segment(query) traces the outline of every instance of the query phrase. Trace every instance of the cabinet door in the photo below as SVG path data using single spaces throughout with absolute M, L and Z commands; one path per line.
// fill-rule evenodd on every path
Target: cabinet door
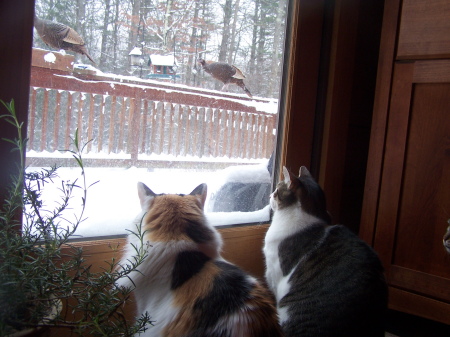
M 450 0 L 403 0 L 402 5 L 397 54 L 397 59 L 419 59 L 442 58 L 450 58 Z
M 379 253 L 384 264 L 391 289 L 390 304 L 391 308 L 450 323 L 450 257 L 443 246 L 443 237 L 448 226 L 447 221 L 450 217 L 450 60 L 440 60 L 438 61 L 420 61 L 395 64 L 387 127 L 387 131 L 375 233 L 374 247 Z

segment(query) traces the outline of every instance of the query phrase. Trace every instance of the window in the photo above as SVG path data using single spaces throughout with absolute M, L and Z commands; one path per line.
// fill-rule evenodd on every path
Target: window
M 78 171 L 70 157 L 58 150 L 69 148 L 69 138 L 78 128 L 82 141 L 91 140 L 84 155 L 88 179 L 99 182 L 88 191 L 87 220 L 80 226 L 77 234 L 85 237 L 122 234 L 140 209 L 135 182 L 143 180 L 155 193 L 188 193 L 202 182 L 208 183 L 207 217 L 216 226 L 269 221 L 268 201 L 273 175 L 273 164 L 284 58 L 283 50 L 288 2 L 284 0 L 267 2 L 258 0 L 176 1 L 129 1 L 125 0 L 77 2 L 63 11 L 58 7 L 68 2 L 36 0 L 36 13 L 39 18 L 63 23 L 75 29 L 83 38 L 95 65 L 87 57 L 69 51 L 62 53 L 45 45 L 35 30 L 31 74 L 27 162 L 30 170 L 55 163 L 62 166 L 58 171 L 61 179 L 71 180 Z M 247 91 L 237 85 L 225 85 L 207 72 L 220 76 L 209 64 L 217 61 L 238 67 L 246 76 L 243 82 Z M 47 187 L 44 198 L 52 199 L 55 189 Z M 207 60 L 204 70 L 200 61 Z M 130 59 L 134 56 L 139 58 L 137 63 Z

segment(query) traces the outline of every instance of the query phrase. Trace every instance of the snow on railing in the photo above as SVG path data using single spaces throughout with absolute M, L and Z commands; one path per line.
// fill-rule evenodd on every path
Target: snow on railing
M 171 161 L 179 164 L 189 162 L 220 162 L 226 159 L 237 162 L 268 158 L 273 150 L 275 139 L 277 101 L 262 98 L 252 99 L 243 96 L 149 80 L 133 79 L 80 70 L 69 72 L 65 69 L 57 69 L 33 62 L 31 80 L 27 153 L 29 164 L 33 165 L 33 158 L 41 158 L 39 164 L 43 164 L 43 157 L 60 157 L 58 150 L 70 148 L 70 139 L 77 127 L 82 141 L 93 140 L 87 145 L 85 159 L 95 161 L 96 166 L 113 166 L 120 165 L 147 166 L 149 161 Z M 34 50 L 33 60 L 37 57 Z

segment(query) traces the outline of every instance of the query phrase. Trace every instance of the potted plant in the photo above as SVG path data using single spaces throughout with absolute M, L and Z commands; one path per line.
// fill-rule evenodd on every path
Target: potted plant
M 130 336 L 145 330 L 146 326 L 151 323 L 147 313 L 133 322 L 126 319 L 124 313 L 124 305 L 130 301 L 131 288 L 118 287 L 116 283 L 119 278 L 126 277 L 137 268 L 146 256 L 146 247 L 143 241 L 143 233 L 138 231 L 131 233 L 140 237 L 141 247 L 135 247 L 136 253 L 127 265 L 118 265 L 118 259 L 113 258 L 101 272 L 93 272 L 84 259 L 82 249 L 73 246 L 70 241 L 82 221 L 89 187 L 86 183 L 82 154 L 85 145 L 80 145 L 77 130 L 72 140 L 74 150 L 69 150 L 80 169 L 81 179 L 71 182 L 64 182 L 59 188 L 60 194 L 55 207 L 48 208 L 42 198 L 42 188 L 57 175 L 57 166 L 31 173 L 25 170 L 24 153 L 27 140 L 22 138 L 22 125 L 15 114 L 14 101 L 7 103 L 1 102 L 8 112 L 0 116 L 17 129 L 18 139 L 5 139 L 14 144 L 14 149 L 20 152 L 21 161 L 16 176 L 12 177 L 8 195 L 0 206 L 0 336 L 11 335 L 27 329 L 34 333 L 40 329 L 57 327 L 70 330 L 71 334 L 99 336 Z M 72 218 L 67 215 L 74 191 L 80 189 L 82 206 L 81 212 Z

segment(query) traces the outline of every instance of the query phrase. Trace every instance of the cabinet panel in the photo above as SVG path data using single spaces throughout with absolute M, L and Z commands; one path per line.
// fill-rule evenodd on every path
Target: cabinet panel
M 448 62 L 436 61 L 419 61 L 417 62 L 400 62 L 395 64 L 388 118 L 386 140 L 384 152 L 374 246 L 381 258 L 386 269 L 388 283 L 392 287 L 410 292 L 412 300 L 424 296 L 435 299 L 429 304 L 440 303 L 435 307 L 444 307 L 448 315 L 445 323 L 450 323 L 450 256 L 443 247 L 442 239 L 447 227 L 447 220 L 450 216 L 450 68 Z M 395 303 L 395 298 L 390 298 L 391 307 L 401 306 L 401 303 Z
M 389 303 L 391 309 L 407 313 L 424 317 L 430 319 L 449 324 L 449 311 L 448 304 L 426 297 L 422 296 L 396 288 L 391 288 L 389 292 Z
M 442 240 L 450 213 L 450 0 L 384 0 L 385 7 L 378 74 L 362 216 L 360 236 L 372 244 L 383 262 L 390 290 L 389 308 L 450 324 L 450 256 L 444 249 Z
M 412 101 L 409 114 L 410 116 L 404 165 L 402 173 L 403 178 L 399 203 L 399 209 L 395 246 L 392 264 L 450 279 L 450 257 L 443 248 L 442 239 L 448 225 L 447 220 L 450 216 L 450 83 L 423 83 L 412 85 Z
M 390 266 L 390 276 L 389 280 L 391 284 L 399 288 L 414 289 L 415 292 L 430 296 L 430 297 L 442 299 L 450 303 L 450 280 L 447 278 L 443 278 L 429 274 L 396 266 Z
M 438 58 L 446 58 L 450 57 L 450 0 L 404 0 L 402 7 L 397 56 L 398 59 L 415 59 Z

